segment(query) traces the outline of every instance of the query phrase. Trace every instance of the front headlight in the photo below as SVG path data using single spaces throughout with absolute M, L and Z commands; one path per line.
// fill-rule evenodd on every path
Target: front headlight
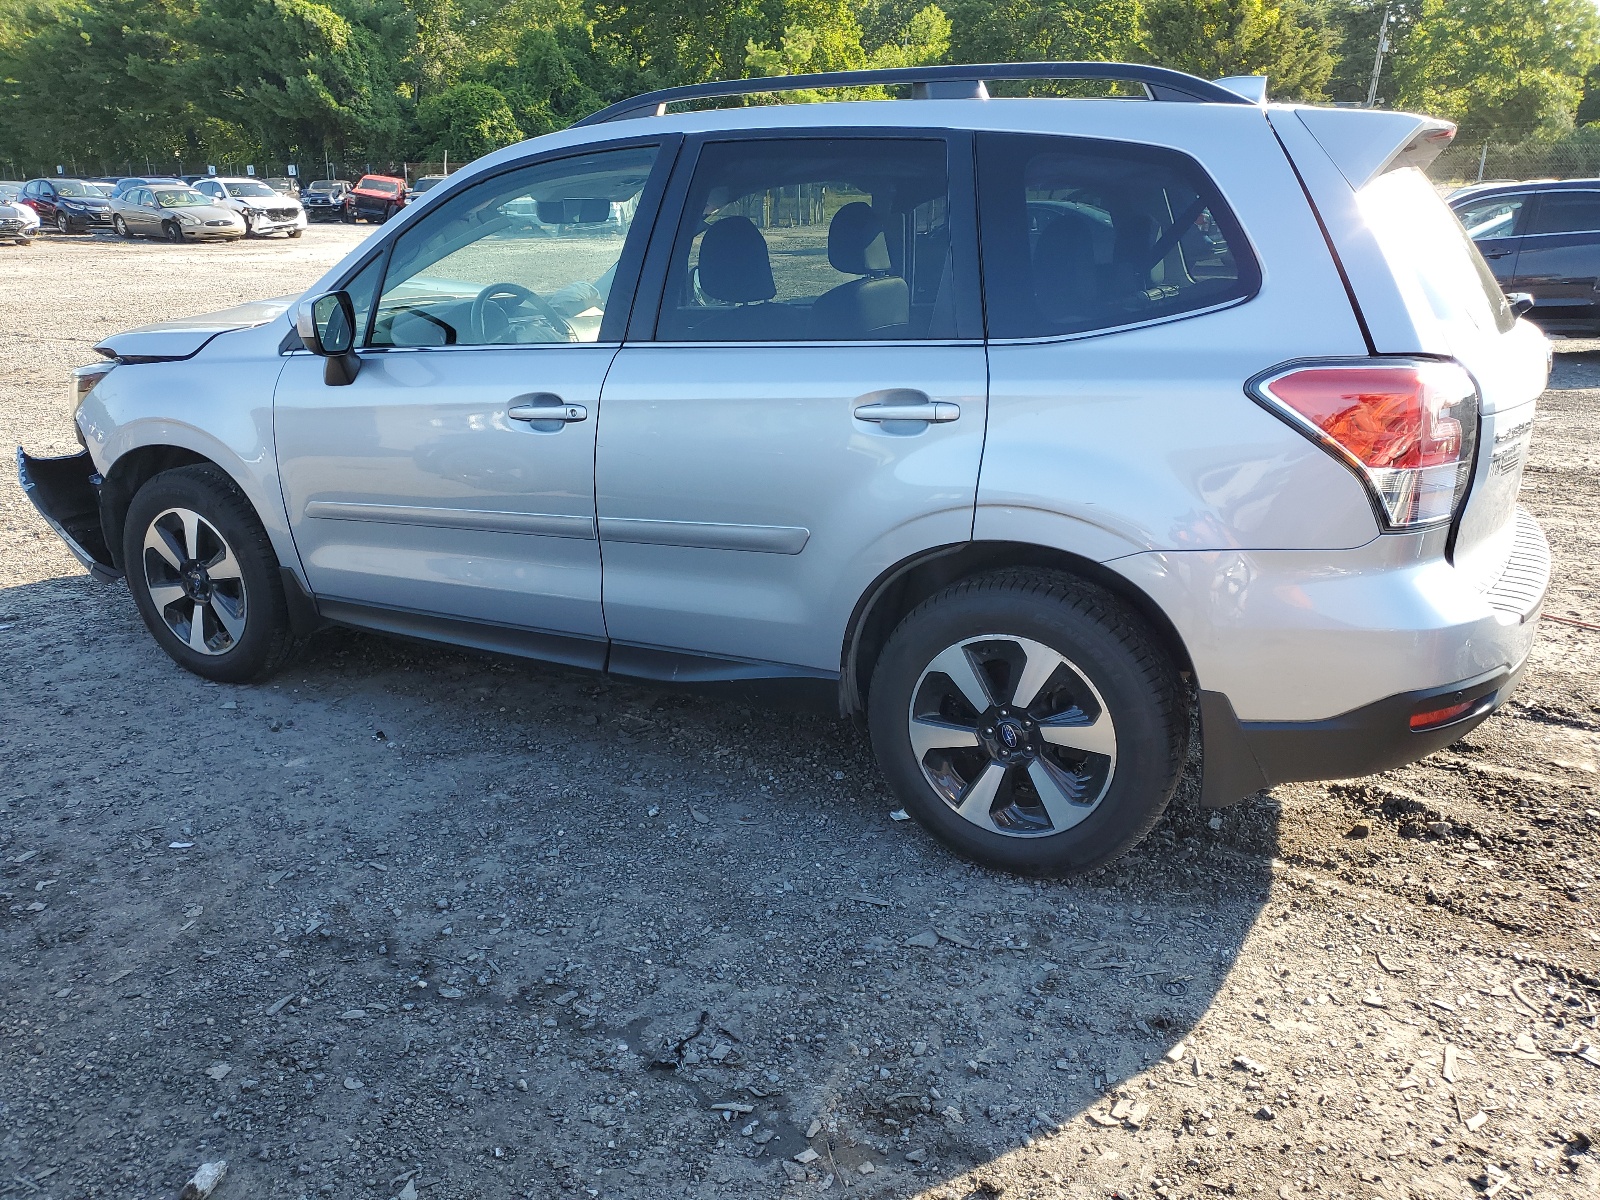
M 98 383 L 116 367 L 116 361 L 110 359 L 75 368 L 72 374 L 71 397 L 71 410 L 75 416 L 83 402 Z

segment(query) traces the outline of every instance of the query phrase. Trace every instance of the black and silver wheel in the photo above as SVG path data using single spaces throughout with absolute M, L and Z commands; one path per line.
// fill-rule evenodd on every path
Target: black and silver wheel
M 70 235 L 73 231 L 73 227 L 70 219 L 65 212 L 57 211 L 55 218 L 55 223 L 57 231 L 61 234 L 66 235 Z
M 162 473 L 142 486 L 130 506 L 124 530 L 123 550 L 127 582 L 144 622 L 164 650 L 181 665 L 206 678 L 237 683 L 261 677 L 277 667 L 293 649 L 278 564 L 266 534 L 249 504 L 227 477 L 213 466 L 190 466 Z
M 131 237 L 130 231 L 123 219 L 120 215 L 113 215 L 112 225 L 114 233 L 120 237 L 125 238 Z
M 874 671 L 868 698 L 873 747 L 888 778 L 909 811 L 951 848 L 983 863 L 1025 873 L 1059 875 L 1090 870 L 1122 854 L 1158 821 L 1176 786 L 1186 748 L 1188 727 L 1179 680 L 1168 658 L 1140 620 L 1110 594 L 1060 573 L 1010 570 L 957 583 L 919 606 L 895 629 Z

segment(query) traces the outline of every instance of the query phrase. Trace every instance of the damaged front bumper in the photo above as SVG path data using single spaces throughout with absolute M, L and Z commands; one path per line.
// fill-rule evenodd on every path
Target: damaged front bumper
M 29 455 L 19 447 L 17 453 L 18 477 L 24 492 L 44 519 L 95 579 L 109 583 L 122 578 L 124 573 L 115 565 L 103 532 L 99 493 L 101 479 L 87 451 L 63 457 L 37 458 Z

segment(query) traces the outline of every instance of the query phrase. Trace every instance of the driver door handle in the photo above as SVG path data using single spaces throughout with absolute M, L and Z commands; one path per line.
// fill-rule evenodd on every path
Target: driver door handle
M 956 403 L 927 401 L 919 403 L 876 403 L 859 406 L 854 409 L 855 418 L 862 421 L 875 423 L 904 421 L 913 422 L 943 423 L 957 420 L 960 415 L 960 408 Z
M 536 403 L 526 403 L 510 406 L 507 415 L 514 420 L 528 422 L 550 421 L 567 423 L 580 422 L 587 419 L 587 411 L 584 406 L 556 401 Z

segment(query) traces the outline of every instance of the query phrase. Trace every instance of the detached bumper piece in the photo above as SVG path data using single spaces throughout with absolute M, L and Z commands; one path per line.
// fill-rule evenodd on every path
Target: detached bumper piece
M 1330 719 L 1302 722 L 1240 722 L 1227 696 L 1217 692 L 1199 692 L 1204 753 L 1202 805 L 1222 808 L 1256 792 L 1280 783 L 1362 777 L 1412 763 L 1461 739 L 1509 699 L 1520 680 L 1526 663 L 1462 683 L 1392 696 Z
M 115 566 L 104 536 L 99 503 L 100 478 L 87 451 L 58 458 L 34 458 L 19 448 L 17 452 L 18 476 L 24 492 L 41 515 L 93 577 L 105 583 L 121 579 L 124 573 Z

